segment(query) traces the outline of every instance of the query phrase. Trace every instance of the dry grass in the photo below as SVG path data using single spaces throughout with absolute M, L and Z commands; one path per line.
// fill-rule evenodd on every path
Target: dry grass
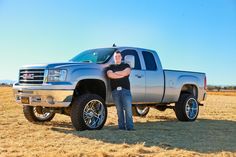
M 218 95 L 231 96 L 236 96 L 236 91 L 218 91 L 220 92 L 212 91 L 208 91 L 210 92 L 206 92 L 210 95 Z
M 168 110 L 162 112 L 152 109 L 146 118 L 134 117 L 136 131 L 132 132 L 116 130 L 117 126 L 117 119 L 114 107 L 109 108 L 108 120 L 104 128 L 98 131 L 85 131 L 79 132 L 74 130 L 71 124 L 69 117 L 62 115 L 58 115 L 50 122 L 43 124 L 39 123 L 35 124 L 29 123 L 24 117 L 22 113 L 22 107 L 14 102 L 11 88 L 3 86 L 0 90 L 0 156 L 78 156 L 158 156 L 236 156 L 236 96 L 209 95 L 206 106 L 200 108 L 200 114 L 198 120 L 194 122 L 181 122 L 177 121 L 172 110 Z

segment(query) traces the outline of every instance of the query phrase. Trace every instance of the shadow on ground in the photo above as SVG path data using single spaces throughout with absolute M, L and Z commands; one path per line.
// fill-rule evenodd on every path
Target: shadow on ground
M 204 153 L 212 153 L 224 151 L 236 152 L 236 121 L 218 120 L 199 119 L 194 122 L 182 122 L 171 120 L 163 121 L 159 121 L 140 123 L 135 123 L 135 131 L 124 131 L 116 130 L 117 126 L 105 126 L 102 130 L 90 131 L 75 131 L 70 123 L 51 122 L 52 127 L 51 130 L 67 134 L 72 134 L 78 137 L 83 137 L 88 138 L 92 140 L 98 140 L 109 143 L 117 144 L 121 144 L 125 143 L 130 144 L 144 143 L 148 147 L 153 146 L 157 146 L 162 147 L 168 149 L 173 149 L 177 148 Z

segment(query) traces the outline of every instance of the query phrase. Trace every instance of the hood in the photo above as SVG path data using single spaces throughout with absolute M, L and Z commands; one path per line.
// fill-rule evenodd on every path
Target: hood
M 33 68 L 38 69 L 54 69 L 65 68 L 69 66 L 85 66 L 98 65 L 95 63 L 85 63 L 71 62 L 72 61 L 68 62 L 55 63 L 41 64 L 37 64 L 25 65 L 20 68 L 25 69 L 35 69 Z

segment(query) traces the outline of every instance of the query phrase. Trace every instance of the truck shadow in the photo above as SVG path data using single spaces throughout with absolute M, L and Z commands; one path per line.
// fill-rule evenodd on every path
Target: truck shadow
M 51 130 L 67 134 L 72 134 L 78 137 L 84 137 L 93 140 L 98 140 L 109 143 L 121 144 L 125 143 L 130 144 L 144 143 L 145 147 L 157 146 L 162 147 L 166 149 L 174 149 L 178 148 L 203 153 L 212 153 L 224 151 L 235 152 L 236 150 L 236 121 L 221 120 L 199 119 L 194 122 L 180 122 L 176 120 L 158 121 L 147 122 L 141 123 L 139 122 L 135 123 L 135 131 L 122 131 L 117 129 L 117 126 L 104 126 L 103 130 L 89 131 L 75 131 L 70 123 L 64 124 L 60 124 L 53 122 L 53 126 Z

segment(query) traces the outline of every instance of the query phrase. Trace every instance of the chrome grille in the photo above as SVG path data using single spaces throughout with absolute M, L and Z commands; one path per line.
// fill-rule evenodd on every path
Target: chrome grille
M 19 78 L 19 83 L 22 84 L 43 84 L 44 76 L 44 69 L 22 69 L 21 71 L 20 69 Z

